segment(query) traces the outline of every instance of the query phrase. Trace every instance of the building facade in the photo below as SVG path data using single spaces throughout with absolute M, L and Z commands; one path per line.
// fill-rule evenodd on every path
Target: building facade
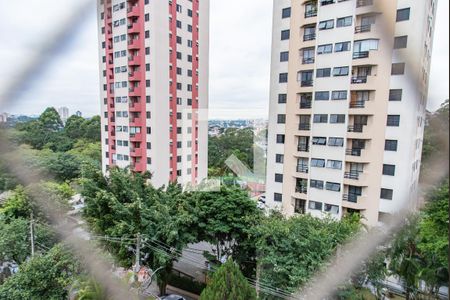
M 58 110 L 58 115 L 59 113 L 61 120 L 64 122 L 62 123 L 66 123 L 66 122 L 70 115 L 69 113 L 69 109 L 66 107 L 60 107 Z
M 170 182 L 189 183 L 198 183 L 207 176 L 207 142 L 208 126 L 206 121 L 200 120 L 199 112 L 208 109 L 209 28 L 209 0 L 176 0 L 166 1 L 134 0 L 98 0 L 101 95 L 103 172 L 107 172 L 111 166 L 128 167 L 137 172 L 151 172 L 154 186 L 162 186 Z
M 330 215 L 338 219 L 349 212 L 360 212 L 368 224 L 375 225 L 383 219 L 383 215 L 393 213 L 408 205 L 415 205 L 412 200 L 417 194 L 425 118 L 434 24 L 437 0 L 330 0 L 308 1 L 275 0 L 274 5 L 272 59 L 267 176 L 267 203 L 270 208 L 281 209 L 287 216 L 309 213 L 316 216 Z

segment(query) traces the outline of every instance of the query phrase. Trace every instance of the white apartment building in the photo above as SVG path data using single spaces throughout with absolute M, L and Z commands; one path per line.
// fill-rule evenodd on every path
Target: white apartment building
M 330 215 L 338 219 L 348 212 L 360 212 L 368 225 L 375 225 L 387 214 L 394 213 L 406 205 L 413 205 L 418 186 L 434 25 L 437 0 L 328 0 L 308 1 L 274 0 L 274 9 L 267 177 L 267 206 L 281 210 L 288 216 L 308 213 L 319 217 Z
M 152 176 L 152 183 L 158 187 L 172 182 L 196 184 L 207 176 L 207 141 L 208 129 L 207 122 L 199 120 L 199 111 L 208 108 L 209 31 L 209 0 L 98 0 L 99 46 L 101 92 L 103 172 L 107 172 L 110 166 L 129 167 L 136 172 L 150 172 Z
M 66 122 L 70 115 L 69 113 L 69 109 L 66 107 L 61 107 L 58 109 L 58 113 L 60 117 L 64 124 L 65 122 L 66 124 Z

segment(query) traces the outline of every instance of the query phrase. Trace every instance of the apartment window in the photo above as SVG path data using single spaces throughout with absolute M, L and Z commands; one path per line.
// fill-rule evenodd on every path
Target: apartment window
M 285 104 L 287 101 L 287 94 L 279 94 L 278 97 L 278 103 L 283 104 Z
M 398 141 L 396 140 L 386 140 L 385 143 L 385 151 L 392 151 L 396 152 L 398 148 Z
M 335 214 L 335 215 L 339 214 L 339 206 L 329 204 L 325 204 L 324 208 L 324 212 L 330 213 L 331 214 Z
M 274 201 L 277 202 L 282 202 L 282 194 L 278 193 L 274 193 Z
M 333 72 L 333 76 L 348 76 L 349 74 L 349 68 L 348 66 L 346 67 L 338 67 L 334 68 Z
M 289 52 L 281 52 L 280 55 L 280 62 L 287 62 L 289 59 Z
M 188 9 L 188 16 L 191 17 L 193 16 L 193 11 L 190 9 Z
M 276 140 L 278 144 L 284 144 L 285 142 L 285 135 L 281 134 L 279 134 L 276 136 Z
M 332 19 L 333 20 L 328 20 L 320 22 L 319 25 L 319 30 L 326 30 L 334 28 L 334 20 Z
M 277 123 L 280 124 L 285 124 L 286 122 L 286 115 L 284 114 L 279 114 L 277 117 Z
M 348 42 L 340 42 L 335 44 L 335 52 L 341 52 L 350 51 L 351 46 L 351 42 L 347 41 Z
M 283 73 L 279 74 L 279 83 L 287 83 L 288 81 L 288 73 Z
M 330 137 L 328 141 L 328 145 L 334 147 L 343 147 L 344 145 L 344 140 L 343 138 L 331 137 Z
M 310 187 L 313 188 L 323 190 L 324 188 L 324 181 L 318 180 L 312 180 L 314 179 L 310 180 Z
M 283 181 L 283 174 L 275 174 L 275 182 L 280 183 L 284 182 Z
M 323 45 L 319 45 L 317 49 L 317 54 L 323 54 L 332 53 L 333 49 L 333 45 L 331 44 L 325 44 Z
M 276 154 L 276 158 L 275 159 L 276 163 L 280 163 L 280 164 L 284 163 L 284 155 L 280 154 Z
M 177 52 L 176 55 L 177 59 L 181 60 L 182 58 L 182 53 L 181 52 Z
M 348 94 L 348 92 L 346 91 L 333 91 L 332 94 L 331 99 L 334 100 L 347 100 Z
M 405 72 L 405 63 L 393 63 L 392 65 L 392 69 L 391 74 L 394 75 L 403 75 Z
M 312 86 L 313 84 L 313 78 L 314 74 L 313 71 L 302 71 L 297 73 L 297 79 L 300 83 L 301 81 L 301 86 Z
M 328 123 L 328 115 L 326 114 L 315 114 L 313 118 L 313 122 L 316 123 Z
M 326 167 L 325 166 L 325 160 L 323 159 L 318 159 L 312 158 L 311 161 L 311 167 L 322 168 Z
M 381 199 L 388 200 L 393 200 L 393 190 L 391 189 L 386 189 L 382 188 L 381 190 L 380 197 Z
M 290 30 L 285 30 L 281 31 L 281 40 L 288 40 L 290 37 Z
M 394 49 L 402 49 L 407 48 L 408 36 L 398 36 L 400 37 L 395 37 L 394 42 Z
M 317 91 L 319 92 L 315 92 L 315 100 L 318 101 L 328 101 L 330 97 L 330 95 L 329 91 Z
M 336 27 L 347 27 L 352 25 L 353 17 L 351 16 L 347 16 L 349 17 L 338 18 L 336 23 Z
M 341 124 L 345 123 L 346 116 L 343 114 L 331 114 L 330 117 L 330 123 L 333 124 Z
M 339 183 L 327 182 L 326 185 L 326 190 L 332 191 L 335 192 L 340 192 L 341 188 L 341 185 Z
M 193 29 L 192 25 L 189 25 L 188 23 L 187 28 L 188 32 L 192 32 L 193 30 Z
M 403 8 L 405 9 L 401 9 L 397 10 L 397 14 L 396 19 L 397 22 L 406 21 L 410 19 L 410 8 Z
M 323 68 L 321 69 L 317 69 L 317 76 L 316 74 L 317 78 L 331 77 L 329 76 L 331 76 L 331 68 Z
M 391 176 L 395 176 L 395 169 L 396 169 L 395 165 L 384 164 L 383 167 L 383 175 Z
M 314 63 L 315 59 L 315 49 L 313 46 L 312 48 L 308 48 L 302 49 L 301 53 L 302 57 L 302 63 L 305 64 L 310 64 Z
M 389 93 L 389 101 L 401 101 L 402 99 L 403 90 L 401 89 L 391 89 Z
M 388 115 L 387 120 L 387 126 L 392 127 L 399 127 L 400 125 L 400 115 Z
M 326 146 L 327 142 L 327 138 L 325 137 L 313 137 L 312 139 L 312 143 L 313 145 Z
M 327 163 L 327 168 L 332 169 L 341 170 L 342 168 L 342 161 L 334 160 L 328 160 Z
M 177 44 L 182 44 L 182 38 L 179 36 L 177 36 L 176 39 Z
M 309 201 L 308 208 L 311 210 L 316 210 L 321 211 L 322 209 L 323 204 L 320 202 L 313 201 Z
M 284 8 L 282 11 L 282 16 L 283 20 L 285 18 L 290 18 L 291 16 L 291 9 L 290 7 L 288 8 Z

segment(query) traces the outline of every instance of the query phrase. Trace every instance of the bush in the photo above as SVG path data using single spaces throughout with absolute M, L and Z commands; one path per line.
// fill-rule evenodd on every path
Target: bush
M 196 295 L 200 295 L 203 290 L 206 286 L 206 284 L 196 281 L 184 276 L 180 276 L 172 272 L 169 276 L 168 280 L 168 284 L 174 287 L 196 294 Z

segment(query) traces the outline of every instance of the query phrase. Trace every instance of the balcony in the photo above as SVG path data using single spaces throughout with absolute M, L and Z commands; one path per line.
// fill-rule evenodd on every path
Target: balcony
M 140 39 L 135 38 L 133 39 L 128 40 L 127 45 L 128 43 L 128 49 L 139 49 L 140 47 Z
M 305 81 L 301 81 L 300 85 L 302 86 L 300 87 L 312 87 L 313 85 L 313 80 L 303 80 Z
M 362 51 L 360 52 L 354 52 L 353 55 L 353 59 L 359 59 L 368 58 L 370 53 L 368 52 L 370 51 Z
M 131 162 L 130 167 L 133 172 L 141 173 L 146 171 L 145 165 L 144 165 L 140 163 L 132 163 Z
M 297 149 L 299 153 L 300 152 L 309 152 L 310 148 L 309 150 L 309 145 L 299 145 Z
M 142 133 L 130 133 L 130 141 L 133 142 L 140 142 L 142 139 Z
M 298 214 L 305 214 L 306 212 L 306 200 L 300 199 L 295 199 L 294 206 L 294 212 Z
M 300 109 L 311 109 L 312 107 L 312 101 L 310 100 L 301 100 L 300 103 Z
M 128 24 L 128 33 L 131 34 L 138 33 L 140 32 L 139 25 L 138 23 L 131 23 L 133 24 Z
M 130 149 L 130 156 L 135 157 L 142 157 L 143 155 L 143 149 L 141 148 L 134 148 Z
M 302 64 L 313 64 L 315 62 L 315 58 L 314 57 L 311 57 L 307 58 L 303 58 L 302 60 Z
M 361 157 L 362 153 L 362 150 L 364 149 L 354 148 L 352 149 L 346 149 L 346 155 L 351 156 Z
M 296 171 L 298 172 L 296 173 L 307 173 L 305 174 L 309 173 L 309 169 L 308 165 L 297 165 Z
M 316 17 L 317 15 L 317 9 L 313 9 L 315 10 L 311 10 L 305 11 L 304 17 L 307 18 Z
M 360 180 L 361 177 L 361 173 L 359 172 L 351 171 L 350 172 L 346 172 L 344 173 L 344 177 L 345 179 L 358 180 L 356 181 Z
M 129 81 L 141 81 L 141 73 L 139 72 L 129 72 Z
M 127 11 L 128 17 L 139 17 L 140 13 L 139 12 L 139 5 L 134 5 L 132 6 L 127 8 Z
M 343 197 L 342 207 L 353 209 L 356 210 L 364 210 L 368 208 L 368 204 L 367 197 L 354 194 L 344 194 Z
M 308 123 L 300 123 L 299 126 L 299 130 L 302 131 L 310 131 L 311 129 L 311 125 Z
M 365 76 L 355 76 L 351 78 L 351 83 L 354 84 L 364 84 L 368 82 L 368 77 L 367 75 Z
M 349 108 L 354 109 L 361 109 L 366 107 L 366 102 L 368 101 L 362 100 L 358 100 L 354 101 L 351 101 L 349 105 Z
M 143 123 L 140 117 L 130 117 L 129 122 L 130 122 L 130 126 L 139 127 L 143 126 Z
M 139 97 L 141 94 L 141 90 L 137 87 L 130 87 L 129 90 L 129 96 L 132 97 Z
M 298 193 L 303 194 L 307 194 L 307 192 L 308 190 L 306 186 L 296 186 L 295 192 Z
M 128 57 L 128 61 L 130 66 L 136 66 L 141 64 L 141 57 L 138 55 L 132 55 Z
M 316 34 L 314 33 L 312 34 L 307 34 L 303 36 L 303 41 L 312 41 L 316 39 Z
M 369 25 L 365 25 L 357 26 L 355 28 L 355 34 L 361 33 L 370 32 L 371 30 L 372 25 L 368 24 Z
M 139 112 L 141 111 L 140 102 L 130 102 L 129 107 L 130 112 Z
M 356 124 L 348 126 L 348 130 L 346 130 L 350 133 L 363 133 L 364 129 L 364 125 L 360 124 Z

